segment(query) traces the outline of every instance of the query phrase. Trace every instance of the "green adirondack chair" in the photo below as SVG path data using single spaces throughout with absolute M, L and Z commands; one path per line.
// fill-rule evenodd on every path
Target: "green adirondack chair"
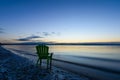
M 37 66 L 39 62 L 41 67 L 42 61 L 42 59 L 47 59 L 47 67 L 48 69 L 48 65 L 51 70 L 52 63 L 52 59 L 53 53 L 49 53 L 48 50 L 49 52 L 49 47 L 45 45 L 37 45 L 36 48 L 38 57 L 37 64 Z

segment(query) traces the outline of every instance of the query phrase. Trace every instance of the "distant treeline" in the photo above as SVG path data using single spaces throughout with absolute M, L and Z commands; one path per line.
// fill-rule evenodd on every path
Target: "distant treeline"
M 28 43 L 0 43 L 0 45 L 36 45 L 40 44 L 51 45 L 114 45 L 118 46 L 116 45 L 120 46 L 120 42 L 100 42 L 86 43 L 38 43 L 40 42 L 36 43 L 32 42 L 33 43 L 30 42 Z

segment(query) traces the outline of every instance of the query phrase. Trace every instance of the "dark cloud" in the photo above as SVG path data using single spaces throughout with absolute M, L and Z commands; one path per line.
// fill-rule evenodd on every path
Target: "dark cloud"
M 43 37 L 32 35 L 33 36 L 29 36 L 24 38 L 15 39 L 18 41 L 29 41 L 33 39 L 39 38 L 43 38 Z
M 15 40 L 19 41 L 31 41 L 29 39 L 25 38 L 22 38 L 18 39 Z
M 42 37 L 33 35 L 28 37 L 26 37 L 30 39 L 35 38 L 44 38 Z

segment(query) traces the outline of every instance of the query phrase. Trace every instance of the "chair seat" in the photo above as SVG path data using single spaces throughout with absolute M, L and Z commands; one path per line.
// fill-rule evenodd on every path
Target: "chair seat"
M 51 56 L 39 56 L 40 59 L 46 59 L 51 58 Z

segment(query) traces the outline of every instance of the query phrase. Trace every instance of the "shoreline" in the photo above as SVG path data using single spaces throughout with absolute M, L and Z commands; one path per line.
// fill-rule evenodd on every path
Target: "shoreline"
M 8 80 L 42 80 L 40 79 L 45 80 L 57 80 L 55 79 L 61 80 L 65 79 L 68 80 L 66 79 L 71 80 L 73 79 L 78 80 L 89 80 L 88 78 L 81 76 L 77 76 L 79 75 L 74 74 L 71 72 L 69 72 L 60 68 L 54 67 L 53 65 L 53 70 L 50 72 L 47 70 L 43 68 L 41 70 L 40 67 L 35 65 L 35 64 L 30 62 L 30 60 L 26 58 L 13 53 L 11 51 L 7 50 L 4 48 L 0 46 L 0 54 L 2 58 L 0 58 L 0 79 L 3 80 L 7 79 Z M 45 67 L 45 64 L 44 65 Z

